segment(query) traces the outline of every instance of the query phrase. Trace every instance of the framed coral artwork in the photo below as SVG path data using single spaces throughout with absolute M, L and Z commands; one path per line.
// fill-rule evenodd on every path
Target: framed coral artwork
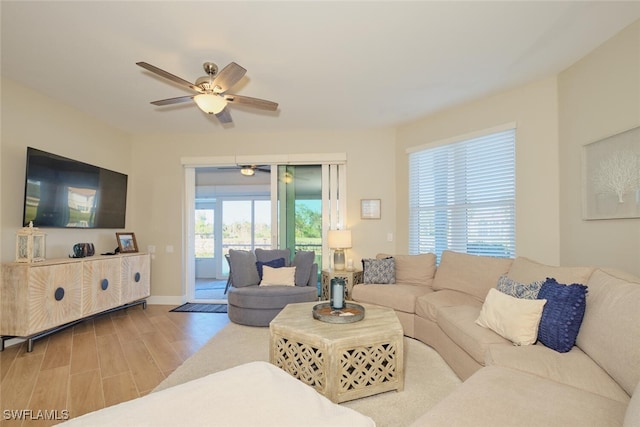
M 583 194 L 583 219 L 590 220 L 625 218 L 640 218 L 640 126 L 583 146 L 582 188 Z

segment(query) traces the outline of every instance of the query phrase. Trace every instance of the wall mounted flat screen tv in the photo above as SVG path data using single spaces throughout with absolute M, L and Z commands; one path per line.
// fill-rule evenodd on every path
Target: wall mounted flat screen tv
M 127 175 L 28 147 L 27 153 L 25 190 L 23 217 L 23 226 L 27 226 L 32 221 L 35 227 L 80 228 L 125 228 L 127 185 Z

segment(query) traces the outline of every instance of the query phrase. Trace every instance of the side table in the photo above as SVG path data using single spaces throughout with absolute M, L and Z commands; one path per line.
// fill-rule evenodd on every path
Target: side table
M 354 285 L 359 284 L 363 282 L 363 270 L 357 270 L 349 271 L 347 270 L 322 270 L 321 277 L 321 300 L 330 300 L 330 289 L 331 279 L 336 278 L 340 278 L 345 280 L 345 297 L 347 300 L 351 300 L 351 292 Z

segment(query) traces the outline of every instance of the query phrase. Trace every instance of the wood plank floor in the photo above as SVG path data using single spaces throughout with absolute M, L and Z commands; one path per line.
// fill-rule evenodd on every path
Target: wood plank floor
M 227 314 L 170 312 L 173 306 L 147 305 L 147 309 L 137 306 L 88 320 L 66 330 L 36 341 L 32 353 L 27 352 L 26 342 L 8 347 L 0 355 L 0 426 L 46 426 L 60 423 L 66 413 L 73 417 L 147 394 L 229 322 Z M 21 410 L 22 418 L 16 416 Z

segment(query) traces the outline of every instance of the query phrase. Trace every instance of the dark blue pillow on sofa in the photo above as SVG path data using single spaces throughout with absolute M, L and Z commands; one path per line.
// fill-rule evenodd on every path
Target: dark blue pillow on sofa
M 547 278 L 540 288 L 537 299 L 547 299 L 539 325 L 538 339 L 546 346 L 562 353 L 570 351 L 575 343 L 585 313 L 586 303 L 587 286 L 579 284 L 564 285 L 558 283 L 554 278 Z
M 258 272 L 258 273 L 260 280 L 262 280 L 263 274 L 263 266 L 268 266 L 274 268 L 286 267 L 285 266 L 285 259 L 283 258 L 278 258 L 273 260 L 264 262 L 258 261 L 257 260 L 256 265 Z

